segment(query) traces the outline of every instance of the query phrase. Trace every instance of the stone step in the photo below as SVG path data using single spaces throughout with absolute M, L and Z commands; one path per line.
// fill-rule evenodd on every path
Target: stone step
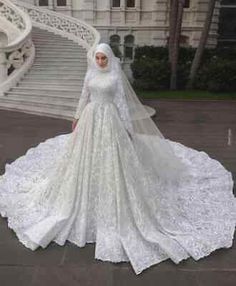
M 54 87 L 60 90 L 62 88 L 68 88 L 69 91 L 71 87 L 73 89 L 78 89 L 82 88 L 82 81 L 67 82 L 63 82 L 59 80 L 57 81 L 53 80 L 47 81 L 37 80 L 39 81 L 34 81 L 31 79 L 24 79 L 23 81 L 19 82 L 17 86 L 26 87 L 32 87 L 40 89 L 42 86 L 42 84 L 48 88 L 48 87 L 52 88 Z
M 87 57 L 84 53 L 78 54 L 80 53 L 75 53 L 71 54 L 70 52 L 67 52 L 64 54 L 57 53 L 56 51 L 50 54 L 46 52 L 42 51 L 40 52 L 36 50 L 35 57 L 38 58 L 53 59 L 58 58 L 66 60 L 68 60 L 68 61 L 72 59 L 73 60 L 79 61 L 83 60 L 85 63 L 85 61 Z
M 44 30 L 43 32 L 43 30 L 39 31 L 34 31 L 33 29 L 33 36 L 44 37 L 44 36 L 46 37 L 55 38 L 59 38 L 66 39 L 64 38 L 68 39 L 67 38 L 55 33 L 48 31 Z
M 34 64 L 32 68 L 28 71 L 38 70 L 41 69 L 51 71 L 55 70 L 56 71 L 64 71 L 65 75 L 68 72 L 72 72 L 76 73 L 77 72 L 82 75 L 83 74 L 85 75 L 88 67 L 81 65 L 82 66 L 73 64 L 70 66 L 69 65 L 64 69 L 60 67 L 63 66 L 58 64 L 52 63 L 52 64 L 50 63 L 47 67 L 46 63 L 41 63 L 43 64 L 38 63 L 36 64 Z
M 85 49 L 84 47 L 80 46 L 75 42 L 71 40 L 69 40 L 66 38 L 55 38 L 54 36 L 50 37 L 48 36 L 47 38 L 47 36 L 43 38 L 41 37 L 35 36 L 37 37 L 33 36 L 32 39 L 33 41 L 37 41 L 37 42 L 45 44 L 46 43 L 53 44 L 53 42 L 56 43 L 60 43 L 64 44 L 68 46 L 73 46 L 78 48 L 79 47 L 81 49 Z
M 87 55 L 87 52 L 81 51 L 77 49 L 68 49 L 64 47 L 62 49 L 57 47 L 55 48 L 51 46 L 51 47 L 49 46 L 45 47 L 41 45 L 42 46 L 35 46 L 35 54 L 46 55 L 56 55 L 58 54 L 59 56 L 68 55 L 76 55 L 83 58 L 84 56 L 86 59 Z M 49 51 L 50 49 L 50 53 Z
M 25 87 L 18 86 L 11 89 L 8 93 L 13 92 L 15 93 L 25 95 L 23 94 L 36 95 L 58 95 L 64 94 L 66 93 L 71 96 L 78 97 L 79 93 L 80 95 L 80 90 L 76 89 L 72 90 L 73 89 L 69 90 L 66 88 L 58 90 L 56 89 L 51 89 L 47 87 L 46 87 L 42 84 L 40 91 L 38 88 L 30 87 L 25 88 Z
M 32 80 L 30 81 L 23 81 L 19 83 L 16 87 L 27 88 L 32 89 L 38 89 L 38 90 L 42 88 L 42 85 L 45 89 L 50 90 L 69 90 L 67 91 L 81 90 L 82 88 L 82 81 L 78 82 L 74 82 L 73 84 L 69 83 L 65 83 L 65 85 L 63 82 L 59 83 L 58 82 L 56 83 L 46 82 L 40 81 L 40 83 L 38 82 L 32 82 Z
M 8 96 L 4 96 L 0 98 L 0 103 L 5 102 L 9 102 L 21 105 L 27 104 L 29 106 L 41 107 L 42 109 L 46 108 L 50 109 L 54 108 L 60 110 L 64 110 L 75 111 L 77 104 L 76 102 L 72 102 L 70 101 L 62 103 L 61 102 L 57 104 L 58 103 L 53 103 L 47 102 L 47 103 L 39 101 L 40 100 L 34 99 L 29 99 L 25 100 L 24 98 L 18 97 Z
M 64 47 L 66 49 L 70 49 L 77 50 L 82 52 L 86 52 L 86 49 L 82 48 L 80 48 L 82 47 L 76 44 L 77 43 L 69 44 L 69 45 L 65 43 L 56 41 L 55 40 L 51 42 L 47 41 L 43 42 L 42 40 L 42 42 L 37 40 L 33 40 L 34 44 L 37 46 L 42 46 L 44 48 L 46 46 L 50 46 L 51 48 L 60 49 L 62 47 Z
M 66 59 L 60 58 L 54 57 L 56 58 L 50 57 L 52 58 L 41 58 L 43 57 L 37 58 L 37 56 L 34 63 L 39 63 L 39 65 L 42 61 L 42 63 L 46 63 L 45 62 L 49 64 L 50 63 L 55 63 L 59 62 L 63 64 L 67 64 L 78 65 L 87 66 L 87 63 L 84 61 L 76 59 L 70 58 L 72 59 Z
M 87 69 L 87 50 L 71 40 L 56 34 L 33 27 L 32 33 L 32 37 L 36 50 L 36 55 L 35 60 L 31 69 L 22 79 L 17 86 L 12 88 L 6 95 L 0 98 L 0 108 L 45 116 L 60 118 L 72 119 L 76 109 L 82 89 L 84 77 Z
M 51 43 L 47 41 L 45 42 L 40 42 L 36 40 L 33 40 L 34 45 L 37 47 L 41 46 L 44 50 L 47 47 L 49 47 L 56 50 L 62 50 L 62 48 L 66 49 L 67 50 L 71 50 L 83 52 L 87 53 L 85 49 L 80 49 L 82 48 L 75 44 L 71 45 L 68 45 L 64 43 L 55 41 L 51 42 Z
M 57 70 L 57 68 L 53 69 L 46 69 L 42 67 L 41 69 L 31 69 L 28 74 L 35 74 L 42 75 L 40 74 L 50 75 L 48 76 L 53 75 L 55 74 L 60 76 L 61 75 L 66 75 L 67 77 L 71 75 L 75 76 L 80 75 L 80 76 L 84 76 L 86 72 L 85 70 L 75 70 L 71 69 L 66 71 L 61 70 Z
M 39 64 L 35 65 L 30 69 L 33 70 L 56 70 L 54 69 L 60 70 L 65 72 L 70 71 L 75 71 L 84 73 L 84 71 L 81 71 L 81 67 L 73 66 L 69 67 L 71 66 L 65 66 L 59 65 L 55 67 L 56 66 L 47 66 L 45 65 L 43 66 Z
M 51 95 L 39 94 L 19 93 L 17 91 L 13 92 L 10 91 L 3 97 L 10 100 L 14 100 L 28 102 L 32 102 L 42 104 L 50 104 L 71 107 L 73 108 L 76 107 L 79 101 L 79 96 L 69 96 L 71 95 L 65 93 L 60 95 L 61 96 L 54 96 L 50 94 Z
M 58 66 L 75 67 L 79 67 L 84 70 L 88 69 L 87 68 L 87 63 L 81 60 L 82 61 L 70 60 L 66 60 L 58 58 L 54 59 L 47 58 L 49 59 L 43 58 L 36 58 L 34 63 L 33 66 L 35 65 L 36 66 Z
M 71 75 L 63 74 L 65 75 L 59 74 L 61 75 L 51 74 L 50 76 L 45 74 L 32 74 L 28 73 L 24 78 L 28 79 L 37 80 L 53 80 L 70 81 L 78 80 L 79 81 L 83 79 L 84 77 L 85 76 L 75 75 Z
M 35 106 L 30 104 L 29 106 L 27 103 L 21 104 L 17 104 L 16 102 L 8 101 L 10 102 L 5 101 L 4 103 L 0 98 L 0 109 L 23 112 L 28 114 L 32 114 L 49 117 L 66 119 L 68 120 L 72 120 L 74 116 L 75 112 L 75 111 L 59 109 L 52 108 L 48 108 L 44 107 L 45 108 Z
M 81 59 L 78 61 L 69 60 L 65 60 L 62 58 L 58 58 L 54 60 L 50 60 L 48 57 L 48 59 L 44 58 L 38 58 L 34 60 L 34 65 L 47 65 L 48 67 L 48 62 L 50 62 L 50 65 L 56 65 L 60 64 L 60 66 L 66 66 L 64 65 L 73 66 L 80 66 L 78 65 L 83 64 L 84 67 L 87 68 L 87 63 L 86 59 Z
M 37 66 L 46 67 L 50 66 L 51 68 L 51 66 L 56 67 L 61 67 L 62 65 L 62 61 L 58 60 L 59 61 L 50 62 L 50 65 L 48 65 L 48 62 L 43 60 L 43 61 L 38 60 L 34 62 L 33 66 Z M 78 65 L 78 63 L 71 62 L 67 63 L 67 65 L 63 61 L 63 66 L 74 67 L 78 67 L 78 66 L 85 72 L 87 68 L 88 67 L 84 65 L 83 67 Z
M 78 46 L 75 42 L 70 42 L 72 43 L 65 41 L 67 40 L 61 40 L 53 39 L 55 38 L 48 40 L 50 39 L 43 39 L 45 40 L 36 38 L 33 37 L 32 39 L 35 44 L 37 45 L 41 44 L 39 45 L 48 45 L 55 46 L 55 44 L 59 44 L 69 48 L 73 47 L 72 48 L 80 49 L 82 51 L 84 50 Z
M 53 51 L 59 51 L 57 52 L 64 51 L 76 51 L 79 49 L 75 46 L 76 47 L 66 47 L 62 45 L 60 46 L 61 45 L 56 45 L 56 47 L 54 42 L 54 46 L 52 43 L 52 45 L 44 44 L 40 44 L 40 46 L 43 50 L 48 49 L 53 49 Z M 86 50 L 84 50 L 85 55 L 86 54 Z M 36 45 L 36 50 L 38 46 L 39 45 Z
M 68 78 L 62 77 L 59 78 L 59 77 L 50 76 L 50 79 L 47 75 L 47 77 L 44 77 L 40 76 L 40 77 L 33 75 L 28 75 L 30 74 L 26 75 L 22 81 L 23 82 L 34 82 L 48 84 L 62 84 L 69 85 L 79 83 L 77 84 L 82 84 L 83 80 L 83 77 Z
M 49 53 L 48 50 L 43 50 L 41 49 L 37 50 L 36 48 L 36 52 L 35 55 L 38 56 L 38 55 L 43 56 L 54 57 L 56 56 L 62 58 L 60 57 L 64 57 L 67 58 L 68 56 L 71 57 L 82 59 L 84 59 L 86 56 L 86 54 L 81 52 L 75 51 L 68 52 L 66 51 L 57 51 L 51 50 Z
M 76 49 L 66 49 L 65 47 L 62 49 L 55 48 L 55 49 L 51 46 L 44 47 L 40 45 L 41 46 L 35 46 L 36 50 L 35 55 L 39 54 L 40 55 L 46 55 L 51 56 L 51 55 L 55 56 L 56 55 L 61 57 L 62 56 L 77 56 L 80 58 L 86 57 L 87 53 L 82 51 L 80 51 Z
M 61 70 L 54 69 L 54 70 L 39 69 L 39 70 L 32 69 L 28 74 L 33 75 L 48 75 L 46 76 L 54 75 L 65 75 L 65 71 Z M 72 71 L 67 71 L 66 74 L 68 76 L 75 76 L 80 75 L 81 77 L 84 73 L 83 72 L 79 72 L 71 70 Z
M 55 48 L 51 46 L 47 46 L 45 47 L 41 45 L 42 46 L 35 46 L 36 50 L 36 54 L 37 53 L 41 52 L 41 54 L 52 54 L 56 55 L 58 53 L 60 55 L 66 54 L 73 55 L 75 54 L 79 56 L 83 56 L 82 55 L 86 57 L 87 53 L 86 52 L 82 52 L 76 49 L 67 49 L 66 47 L 60 48 Z M 50 50 L 50 52 L 47 51 Z
M 81 94 L 79 90 L 77 94 L 72 94 L 69 92 L 67 92 L 55 94 L 50 93 L 46 94 L 39 91 L 38 93 L 34 92 L 23 92 L 19 91 L 15 90 L 17 91 L 10 91 L 5 94 L 5 97 L 9 99 L 22 99 L 25 101 L 35 101 L 47 103 L 51 103 L 53 104 L 57 102 L 63 105 L 65 101 L 66 103 L 71 102 L 76 104 L 79 102 L 79 98 Z
M 81 82 L 81 77 L 82 79 L 85 75 L 81 73 L 78 72 L 74 73 L 59 73 L 53 72 L 55 73 L 50 73 L 39 71 L 31 71 L 33 72 L 29 72 L 25 77 L 27 79 L 32 79 L 33 82 L 36 79 L 45 80 L 47 81 L 61 79 L 62 83 L 63 82 L 69 81 L 68 82 L 74 81 L 76 80 Z

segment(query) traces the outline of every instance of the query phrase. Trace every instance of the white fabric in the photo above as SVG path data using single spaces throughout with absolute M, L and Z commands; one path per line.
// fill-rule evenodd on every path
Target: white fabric
M 151 169 L 163 180 L 172 180 L 172 182 L 178 182 L 179 177 L 188 176 L 188 170 L 181 160 L 175 155 L 168 141 L 164 137 L 154 122 L 151 118 L 151 114 L 148 107 L 143 105 L 137 96 L 121 68 L 119 59 L 115 57 L 113 52 L 109 45 L 101 43 L 92 51 L 88 51 L 88 67 L 79 103 L 76 111 L 75 118 L 79 118 L 83 110 L 90 100 L 94 100 L 94 96 L 103 86 L 103 97 L 106 92 L 106 97 L 114 103 L 118 110 L 120 118 L 122 121 L 124 126 L 132 138 L 137 151 L 139 152 L 139 157 L 141 161 L 145 161 L 150 157 L 149 164 Z M 102 68 L 96 62 L 96 53 L 101 53 L 107 56 L 107 66 Z M 108 89 L 105 88 L 107 81 L 111 81 L 112 84 L 108 85 Z M 94 77 L 97 81 L 95 87 L 93 87 L 93 81 Z M 153 160 L 158 154 L 158 166 L 155 160 Z M 150 138 L 154 138 L 151 140 L 141 140 L 147 137 Z M 99 84 L 100 89 L 96 89 L 98 84 Z M 142 141 L 140 145 L 140 140 L 136 140 L 137 137 Z M 139 134 L 147 135 L 140 137 Z M 90 87 L 87 85 L 90 81 Z
M 89 91 L 90 99 L 82 99 L 79 104 L 84 107 L 79 109 L 79 120 L 74 132 L 51 138 L 28 150 L 26 154 L 6 166 L 6 173 L 0 177 L 0 214 L 8 219 L 8 224 L 15 232 L 20 241 L 28 248 L 35 250 L 39 247 L 46 248 L 52 240 L 63 246 L 67 240 L 81 247 L 87 243 L 96 242 L 95 259 L 115 262 L 129 261 L 137 274 L 152 265 L 170 258 L 175 264 L 191 256 L 196 260 L 208 255 L 217 248 L 231 248 L 235 228 L 236 210 L 236 201 L 232 192 L 233 186 L 232 175 L 217 161 L 209 157 L 206 153 L 197 151 L 178 143 L 162 138 L 156 144 L 157 136 L 132 132 L 132 125 L 125 125 L 121 115 L 121 110 L 116 103 L 116 78 L 110 72 L 101 72 L 86 80 L 86 85 Z M 165 164 L 162 148 L 162 142 L 169 144 L 173 153 L 186 167 L 187 173 L 176 181 L 169 179 L 167 173 L 164 180 Z M 149 153 L 149 145 L 159 146 L 160 150 L 155 154 Z M 132 141 L 128 135 L 127 131 L 132 133 Z M 160 168 L 164 169 L 158 174 Z

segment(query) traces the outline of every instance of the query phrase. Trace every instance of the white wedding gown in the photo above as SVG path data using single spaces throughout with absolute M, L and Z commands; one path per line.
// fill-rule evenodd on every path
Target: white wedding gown
M 8 217 L 8 224 L 15 232 L 20 241 L 27 247 L 35 251 L 39 246 L 45 248 L 52 240 L 63 246 L 67 240 L 81 247 L 88 243 L 96 242 L 95 258 L 111 262 L 130 261 L 136 275 L 152 265 L 170 258 L 175 264 L 191 256 L 196 260 L 208 255 L 217 248 L 228 248 L 232 246 L 236 217 L 236 202 L 233 193 L 233 182 L 231 174 L 217 161 L 211 158 L 204 152 L 200 152 L 173 141 L 169 141 L 176 155 L 187 165 L 189 174 L 177 183 L 159 178 L 147 163 L 140 160 L 137 149 L 127 132 L 129 127 L 124 125 L 122 119 L 122 107 L 115 104 L 113 79 L 108 79 L 105 73 L 89 81 L 90 100 L 84 108 L 74 132 L 51 138 L 28 150 L 25 155 L 6 165 L 6 173 L 0 177 L 0 212 L 3 217 Z M 151 136 L 135 134 L 137 142 L 152 142 Z M 159 168 L 158 153 L 154 161 Z

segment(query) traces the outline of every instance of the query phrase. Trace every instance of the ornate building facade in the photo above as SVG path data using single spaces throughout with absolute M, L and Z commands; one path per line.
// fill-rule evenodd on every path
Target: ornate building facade
M 138 45 L 154 45 L 161 46 L 166 45 L 168 38 L 169 12 L 169 0 L 150 0 L 146 1 L 142 0 L 25 0 L 29 3 L 55 10 L 75 17 L 85 21 L 94 26 L 101 34 L 102 41 L 109 42 L 119 43 L 123 48 L 122 54 L 125 55 L 125 46 Z M 196 47 L 198 43 L 201 30 L 206 15 L 208 0 L 186 0 L 183 19 L 182 40 L 183 45 Z M 220 5 L 220 1 L 217 1 L 210 33 L 209 37 L 208 46 L 215 46 L 217 42 L 218 30 L 218 24 Z M 127 55 L 130 56 L 130 51 Z
M 134 55 L 134 47 L 145 45 L 165 46 L 168 42 L 169 26 L 169 0 L 75 0 L 25 0 L 32 4 L 48 8 L 83 20 L 95 27 L 100 32 L 102 41 L 109 43 L 114 47 L 125 65 L 129 66 L 129 64 L 132 60 Z M 186 0 L 184 9 L 182 30 L 181 41 L 181 45 L 196 47 L 198 44 L 201 32 L 207 11 L 208 0 Z M 217 0 L 208 41 L 208 47 L 212 47 L 216 46 L 218 37 L 218 24 L 220 8 L 220 0 Z

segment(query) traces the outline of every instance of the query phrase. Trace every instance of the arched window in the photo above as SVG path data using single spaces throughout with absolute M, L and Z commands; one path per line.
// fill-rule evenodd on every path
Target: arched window
M 124 44 L 124 55 L 125 59 L 133 59 L 134 53 L 134 36 L 132 35 L 127 35 L 126 37 L 125 35 Z
M 116 55 L 114 56 L 121 58 L 122 55 L 120 51 L 120 36 L 118 35 L 114 35 L 110 36 L 110 45 L 112 49 L 114 54 Z
M 120 0 L 112 0 L 112 7 L 120 7 Z
M 179 43 L 181 47 L 189 47 L 189 37 L 184 35 L 181 35 L 180 38 L 180 42 Z
M 126 7 L 130 8 L 131 7 L 135 7 L 135 0 L 126 0 Z
M 189 8 L 190 6 L 190 0 L 185 0 L 184 7 L 185 8 Z
M 39 6 L 48 6 L 48 0 L 39 0 Z
M 65 0 L 57 0 L 57 6 L 65 6 L 68 4 L 66 2 L 68 1 Z

